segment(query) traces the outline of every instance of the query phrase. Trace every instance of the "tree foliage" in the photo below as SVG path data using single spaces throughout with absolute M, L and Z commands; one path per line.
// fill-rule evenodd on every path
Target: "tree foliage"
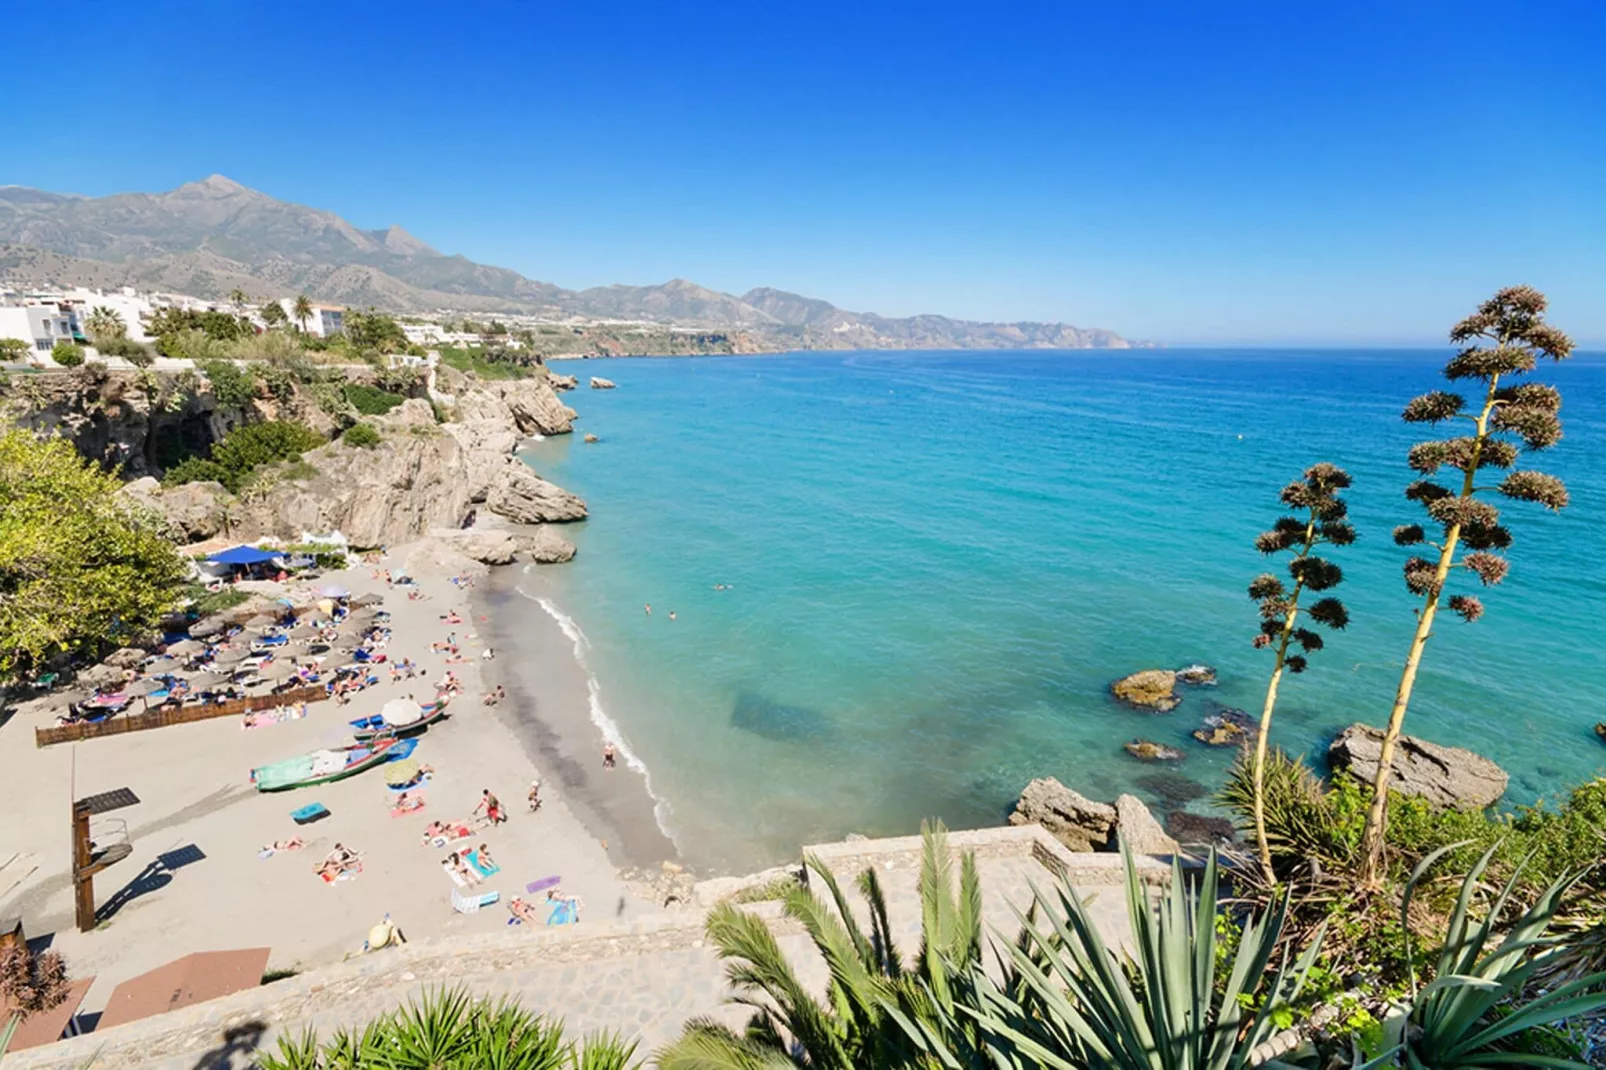
M 268 301 L 263 304 L 259 312 L 260 317 L 270 328 L 282 326 L 288 323 L 289 318 L 282 306 L 276 301 Z
M 62 340 L 55 343 L 51 350 L 51 358 L 57 365 L 67 368 L 74 368 L 83 364 L 85 360 L 85 353 L 82 347 L 71 341 Z
M 382 353 L 396 353 L 405 350 L 408 343 L 405 333 L 399 324 L 390 316 L 370 308 L 365 311 L 347 310 L 344 316 L 344 331 L 352 346 L 359 350 L 374 349 Z
M 79 456 L 68 441 L 37 439 L 20 429 L 0 433 L 0 525 L 0 678 L 28 672 L 56 653 L 117 644 L 150 628 L 175 603 L 186 566 L 172 545 L 118 495 L 118 480 Z
M 0 361 L 11 362 L 20 362 L 26 359 L 31 350 L 29 344 L 22 339 L 5 337 L 0 339 Z
M 371 424 L 364 422 L 359 422 L 346 429 L 342 436 L 342 441 L 349 446 L 371 449 L 379 445 L 382 440 L 380 432 Z
M 248 319 L 238 315 L 219 311 L 170 308 L 162 308 L 152 314 L 148 330 L 150 334 L 161 336 L 174 335 L 184 331 L 197 330 L 218 341 L 232 341 L 254 332 L 254 328 Z
M 383 416 L 403 403 L 406 399 L 402 395 L 374 386 L 356 383 L 349 383 L 344 388 L 344 397 L 358 413 L 365 416 Z
M 229 408 L 240 408 L 248 404 L 255 398 L 257 391 L 257 379 L 248 372 L 241 369 L 231 361 L 223 359 L 206 360 L 198 364 L 211 386 L 211 391 L 220 405 Z
M 106 306 L 95 306 L 86 317 L 85 325 L 97 347 L 104 351 L 105 343 L 126 336 L 126 325 L 121 315 L 115 310 Z

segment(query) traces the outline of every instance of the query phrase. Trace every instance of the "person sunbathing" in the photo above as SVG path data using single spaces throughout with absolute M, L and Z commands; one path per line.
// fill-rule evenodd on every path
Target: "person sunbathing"
M 444 837 L 450 830 L 449 825 L 444 822 L 436 820 L 425 827 L 421 841 L 424 845 L 428 845 L 436 838 Z
M 299 836 L 276 841 L 263 850 L 280 851 L 292 851 L 302 849 L 305 845 L 303 840 Z
M 449 858 L 452 870 L 469 884 L 479 884 L 483 879 L 480 874 L 466 863 L 462 853 L 453 853 Z
M 478 865 L 481 870 L 494 870 L 499 868 L 490 855 L 486 843 L 481 843 L 477 850 Z
M 415 795 L 411 792 L 404 791 L 397 797 L 395 809 L 404 812 L 420 809 L 425 805 L 425 800 L 420 796 Z
M 514 897 L 509 904 L 509 909 L 515 919 L 532 924 L 540 924 L 540 919 L 535 907 L 520 897 Z
M 358 855 L 337 842 L 325 858 L 325 863 L 337 865 L 346 869 L 358 861 Z
M 452 611 L 447 614 L 441 616 L 440 619 L 444 622 L 450 625 L 457 625 L 462 623 L 462 619 L 456 611 Z

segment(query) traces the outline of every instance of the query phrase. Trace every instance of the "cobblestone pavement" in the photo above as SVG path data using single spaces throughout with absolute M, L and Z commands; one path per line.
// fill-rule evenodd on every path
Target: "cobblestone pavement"
M 744 1015 L 728 1005 L 723 966 L 703 935 L 701 910 L 685 909 L 637 919 L 559 930 L 516 929 L 412 945 L 286 979 L 251 991 L 8 1057 L 5 1070 L 79 1067 L 93 1054 L 95 1070 L 205 1068 L 213 1070 L 249 1066 L 249 1047 L 312 1029 L 322 1034 L 363 1022 L 437 987 L 460 986 L 477 995 L 514 997 L 532 1010 L 558 1016 L 574 1034 L 609 1028 L 639 1039 L 643 1055 L 674 1037 L 688 1017 L 713 1014 L 737 1026 Z M 1027 827 L 953 834 L 951 848 L 975 850 L 984 894 L 984 916 L 988 925 L 1011 937 L 1019 926 L 1010 905 L 1024 910 L 1030 900 L 1030 885 L 1047 886 L 1061 867 L 1083 895 L 1107 939 L 1120 942 L 1127 931 L 1118 858 L 1069 854 L 1039 828 Z M 877 867 L 887 894 L 890 920 L 907 956 L 918 946 L 920 923 L 918 893 L 919 839 L 850 842 L 813 848 L 855 901 L 851 880 L 869 864 Z M 800 927 L 781 917 L 778 903 L 761 903 L 750 908 L 768 918 L 805 984 L 823 991 L 827 972 Z M 1158 867 L 1152 862 L 1145 876 L 1158 880 Z

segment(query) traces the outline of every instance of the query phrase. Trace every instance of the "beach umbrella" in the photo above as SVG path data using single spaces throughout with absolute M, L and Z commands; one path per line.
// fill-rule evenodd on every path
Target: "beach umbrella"
M 225 649 L 214 655 L 214 662 L 221 665 L 231 665 L 236 664 L 251 656 L 248 650 L 242 649 Z
M 227 674 L 211 671 L 197 674 L 188 678 L 189 687 L 193 690 L 202 690 L 214 687 L 228 679 Z
M 288 636 L 294 638 L 306 638 L 315 634 L 319 630 L 313 623 L 303 620 L 287 631 Z
M 287 679 L 297 674 L 298 668 L 292 660 L 285 658 L 272 661 L 260 669 L 260 674 L 264 680 L 276 681 Z
M 263 628 L 270 626 L 277 623 L 277 617 L 269 614 L 258 614 L 245 622 L 248 627 Z
M 122 677 L 122 671 L 110 665 L 102 664 L 92 667 L 79 674 L 79 679 L 91 685 L 98 685 L 120 681 Z
M 206 649 L 206 645 L 194 639 L 185 639 L 167 646 L 167 655 L 177 657 L 184 657 L 198 653 Z
M 221 620 L 213 618 L 200 621 L 190 626 L 189 630 L 190 636 L 203 637 L 216 635 L 224 629 L 225 625 Z
M 386 767 L 385 780 L 388 786 L 399 786 L 407 784 L 417 777 L 419 770 L 419 763 L 417 759 L 409 757 L 389 763 Z
M 157 691 L 164 690 L 167 686 L 164 682 L 152 677 L 144 677 L 130 682 L 124 689 L 124 693 L 132 697 L 145 697 Z
M 371 593 L 358 596 L 353 599 L 350 604 L 355 607 L 370 607 L 382 604 L 385 596 Z
M 386 724 L 404 724 L 416 720 L 420 716 L 421 708 L 417 702 L 402 697 L 385 702 L 380 711 L 380 715 Z
M 179 662 L 171 657 L 161 657 L 154 660 L 147 665 L 145 671 L 152 674 L 163 674 L 170 673 L 179 668 Z
M 345 588 L 338 585 L 329 585 L 319 589 L 318 593 L 324 597 L 337 599 L 350 597 L 350 591 Z
M 118 649 L 104 659 L 104 663 L 120 669 L 134 668 L 140 665 L 147 656 L 147 652 L 138 648 L 127 647 Z
M 61 706 L 71 706 L 85 701 L 92 696 L 93 692 L 88 689 L 80 688 L 76 688 L 53 693 L 47 696 L 50 703 Z

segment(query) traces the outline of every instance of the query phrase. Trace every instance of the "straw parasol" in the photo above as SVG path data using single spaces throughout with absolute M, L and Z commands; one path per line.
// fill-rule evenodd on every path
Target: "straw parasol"
M 47 697 L 52 704 L 62 706 L 71 706 L 85 701 L 94 694 L 91 690 L 82 687 L 50 693 Z
M 123 690 L 125 694 L 131 697 L 145 697 L 157 691 L 164 690 L 167 686 L 164 682 L 152 677 L 144 677 L 130 682 Z
M 361 608 L 376 606 L 382 604 L 384 600 L 384 596 L 379 594 L 370 593 L 361 595 L 351 600 L 350 604 L 354 607 Z
M 276 681 L 287 679 L 297 674 L 298 668 L 293 661 L 287 658 L 278 658 L 259 669 L 260 676 L 265 680 Z
M 197 674 L 188 678 L 189 687 L 193 690 L 202 690 L 213 687 L 227 680 L 229 676 L 224 673 L 209 671 Z
M 79 680 L 94 685 L 98 685 L 115 682 L 122 680 L 122 671 L 112 666 L 103 664 L 91 667 L 79 674 Z
M 407 784 L 417 777 L 419 770 L 419 763 L 417 759 L 409 757 L 392 762 L 387 765 L 385 775 L 385 780 L 388 786 L 398 786 Z
M 206 645 L 194 639 L 185 639 L 167 646 L 167 655 L 174 657 L 184 657 L 198 653 L 206 649 Z
M 245 622 L 247 627 L 261 628 L 270 626 L 277 623 L 277 617 L 270 614 L 258 614 Z
M 205 637 L 215 635 L 224 630 L 225 625 L 222 621 L 215 618 L 211 618 L 197 622 L 189 627 L 189 632 L 192 637 Z
M 173 672 L 180 667 L 179 662 L 172 657 L 161 657 L 154 660 L 146 666 L 146 672 L 153 674 L 164 674 Z

